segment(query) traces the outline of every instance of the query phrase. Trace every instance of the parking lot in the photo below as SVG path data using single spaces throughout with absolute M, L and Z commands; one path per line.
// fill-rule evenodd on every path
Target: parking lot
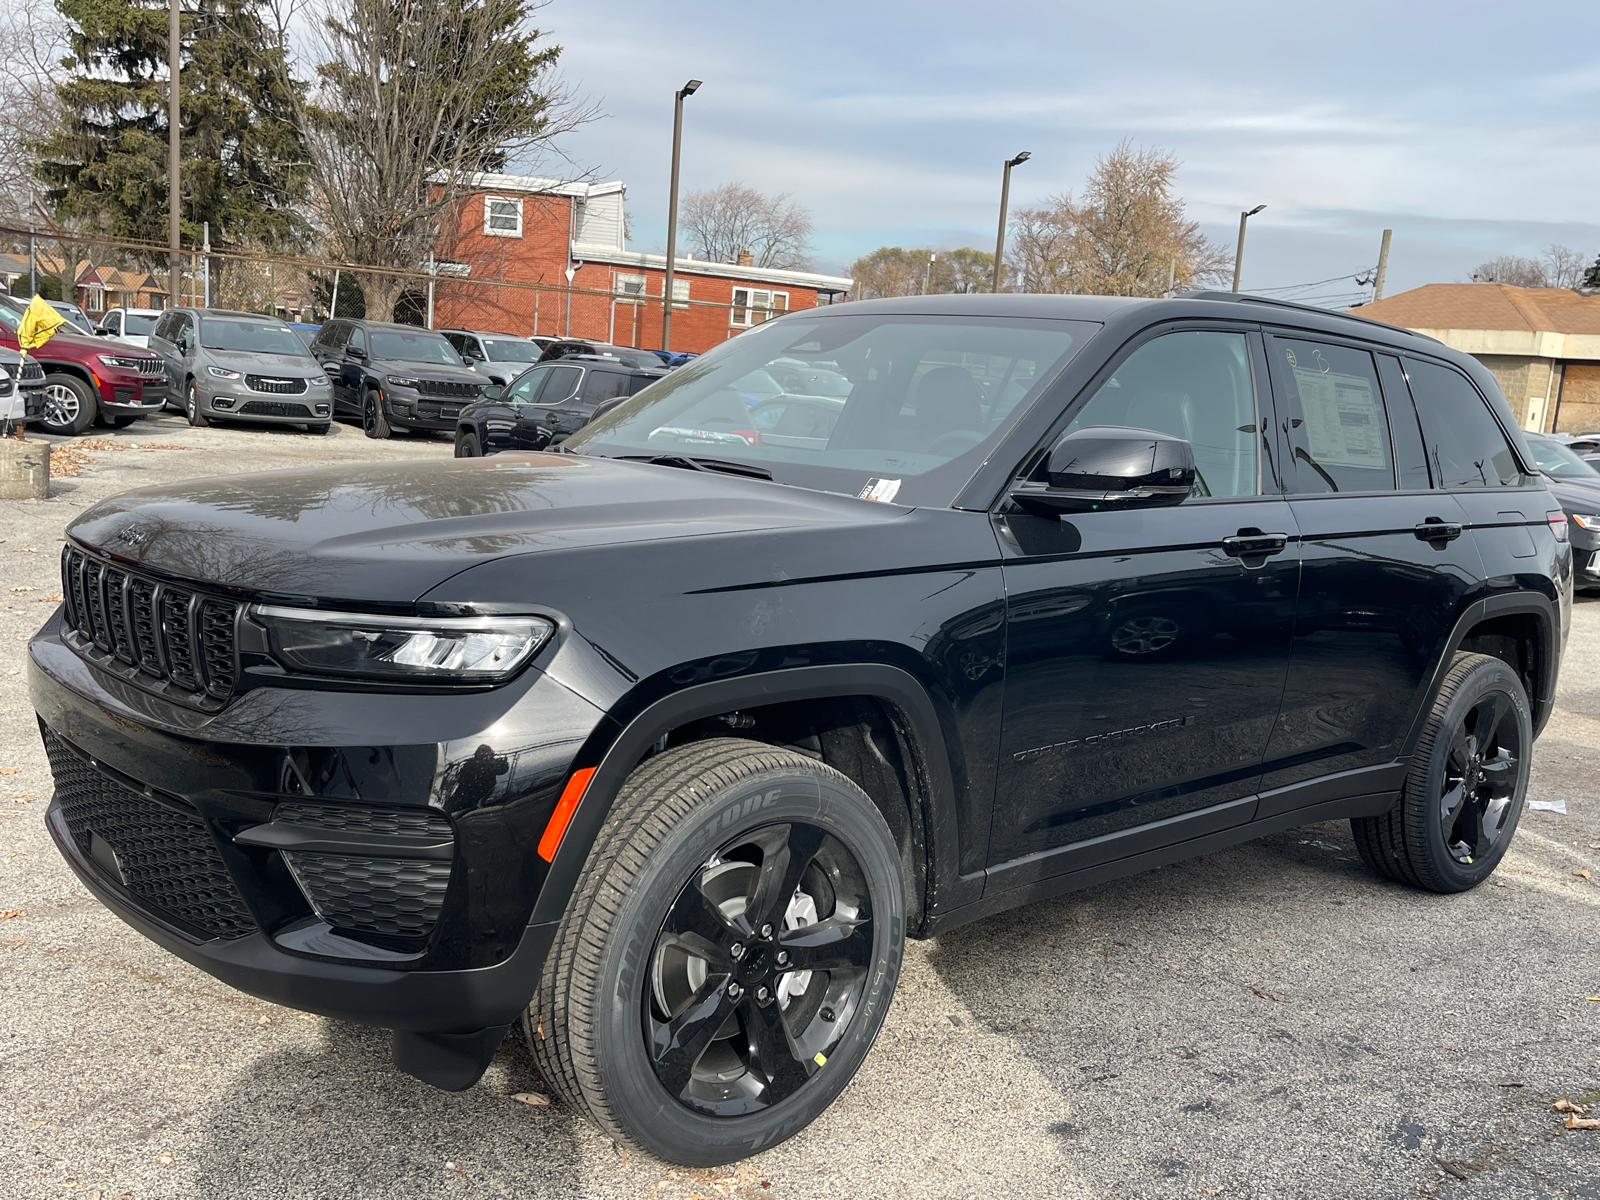
M 393 1072 L 383 1033 L 278 1008 L 233 991 L 147 942 L 91 899 L 53 849 L 42 819 L 52 786 L 25 689 L 25 643 L 56 602 L 62 527 L 92 502 L 132 487 L 212 474 L 452 453 L 443 435 L 372 441 L 348 425 L 323 438 L 287 430 L 193 429 L 171 414 L 73 443 L 48 502 L 0 501 L 0 1196 L 135 1197 L 627 1196 L 632 1197 L 1600 1197 L 1600 1131 L 1567 1131 L 1553 1101 L 1600 1102 L 1600 597 L 1579 599 L 1556 713 L 1537 746 L 1530 800 L 1565 802 L 1567 812 L 1530 811 L 1494 881 L 1460 897 L 1424 895 L 1378 880 L 1359 863 L 1346 825 L 1317 825 L 999 916 L 909 949 L 899 992 L 875 1051 L 840 1101 L 800 1136 L 737 1168 L 691 1172 L 623 1152 L 566 1109 L 511 1099 L 545 1091 L 518 1043 L 509 1039 L 481 1083 L 452 1095 Z

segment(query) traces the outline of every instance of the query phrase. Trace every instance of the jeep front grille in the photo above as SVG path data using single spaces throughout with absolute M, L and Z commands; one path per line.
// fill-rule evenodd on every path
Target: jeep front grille
M 232 696 L 237 678 L 235 625 L 241 605 L 104 563 L 69 545 L 63 552 L 62 567 L 68 642 L 81 656 L 126 680 L 173 699 L 213 709 Z

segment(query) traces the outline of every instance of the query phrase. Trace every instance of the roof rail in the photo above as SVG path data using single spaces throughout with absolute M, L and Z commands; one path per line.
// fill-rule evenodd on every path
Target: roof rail
M 1402 326 L 1346 311 L 1336 311 L 1296 302 L 1242 293 L 1201 290 L 1196 290 L 1180 294 L 1177 298 L 1201 300 L 1259 304 L 1328 317 L 1349 319 L 1394 330 L 1431 342 L 1438 342 L 1434 338 Z

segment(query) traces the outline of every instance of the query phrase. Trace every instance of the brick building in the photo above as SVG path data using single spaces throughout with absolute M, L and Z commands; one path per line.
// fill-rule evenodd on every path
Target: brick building
M 458 206 L 438 245 L 433 325 L 437 328 L 460 327 L 512 333 L 573 336 L 650 349 L 660 347 L 665 255 L 640 253 L 626 249 L 625 184 L 571 182 L 487 173 L 476 177 L 468 195 Z M 675 266 L 672 349 L 702 352 L 770 316 L 847 299 L 852 279 L 807 272 L 711 262 L 679 257 Z
M 1519 422 L 1529 431 L 1583 432 L 1600 430 L 1600 296 L 1562 288 L 1523 288 L 1491 283 L 1430 284 L 1351 310 L 1352 315 L 1364 316 L 1429 335 L 1478 359 L 1495 374 Z

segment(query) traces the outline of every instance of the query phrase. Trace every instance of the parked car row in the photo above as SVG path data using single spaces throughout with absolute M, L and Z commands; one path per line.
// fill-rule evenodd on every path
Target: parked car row
M 45 345 L 28 354 L 43 368 L 43 403 L 37 426 L 47 432 L 72 436 L 81 433 L 97 420 L 119 428 L 150 412 L 162 410 L 167 400 L 167 377 L 160 357 L 78 331 L 75 326 L 59 330 Z M 18 351 L 17 329 L 27 304 L 14 297 L 0 295 L 0 347 Z

